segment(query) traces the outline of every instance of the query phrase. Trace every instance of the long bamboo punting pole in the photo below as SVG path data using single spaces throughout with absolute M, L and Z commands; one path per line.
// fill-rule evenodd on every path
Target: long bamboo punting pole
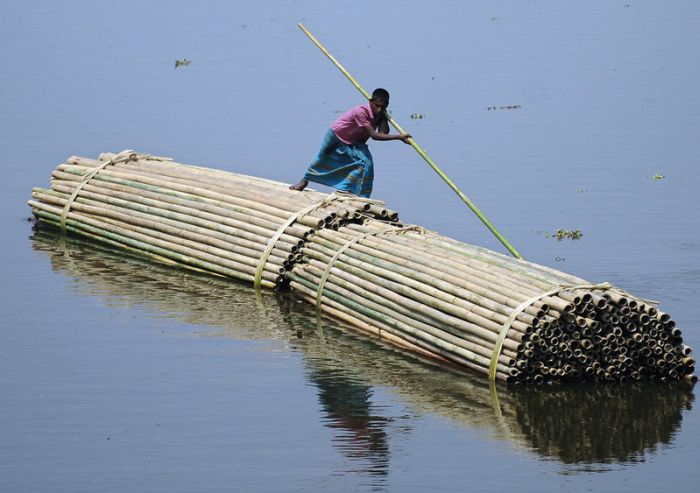
M 483 223 L 507 249 L 515 258 L 522 258 L 522 256 L 515 248 L 494 226 L 483 213 L 455 183 L 451 178 L 444 173 L 412 137 L 408 142 L 428 164 L 476 215 Z M 370 95 L 357 81 L 333 56 L 300 22 L 298 26 L 309 38 L 336 66 L 360 92 L 366 99 L 370 99 Z M 402 127 L 389 115 L 387 115 L 389 122 L 401 133 L 406 133 Z

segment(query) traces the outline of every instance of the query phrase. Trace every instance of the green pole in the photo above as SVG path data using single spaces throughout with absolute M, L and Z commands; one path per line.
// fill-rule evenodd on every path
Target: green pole
M 523 259 L 522 255 L 513 246 L 495 227 L 475 205 L 459 188 L 434 162 L 418 144 L 411 138 L 408 142 L 428 164 L 450 187 L 461 199 L 477 216 L 484 224 L 499 240 L 515 258 Z M 300 22 L 298 26 L 311 40 L 336 66 L 357 89 L 362 93 L 365 98 L 369 100 L 371 96 L 357 81 Z M 391 116 L 387 115 L 389 121 L 396 130 L 401 133 L 406 133 L 403 129 Z

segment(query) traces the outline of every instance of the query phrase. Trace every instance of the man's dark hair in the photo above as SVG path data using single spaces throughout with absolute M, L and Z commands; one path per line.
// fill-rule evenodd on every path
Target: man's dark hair
M 386 89 L 382 88 L 378 88 L 373 91 L 371 99 L 374 100 L 381 100 L 387 103 L 389 102 L 390 97 L 389 93 Z

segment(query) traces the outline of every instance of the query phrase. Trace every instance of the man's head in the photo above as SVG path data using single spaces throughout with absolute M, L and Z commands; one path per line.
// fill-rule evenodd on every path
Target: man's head
M 387 90 L 382 88 L 378 88 L 373 91 L 372 96 L 370 100 L 371 105 L 375 114 L 384 111 L 388 107 L 389 103 L 390 96 Z

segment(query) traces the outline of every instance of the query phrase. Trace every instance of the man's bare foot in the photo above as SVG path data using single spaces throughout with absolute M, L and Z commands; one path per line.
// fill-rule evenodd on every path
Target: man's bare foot
M 308 186 L 308 181 L 302 178 L 299 182 L 289 187 L 290 190 L 302 191 L 303 190 Z

